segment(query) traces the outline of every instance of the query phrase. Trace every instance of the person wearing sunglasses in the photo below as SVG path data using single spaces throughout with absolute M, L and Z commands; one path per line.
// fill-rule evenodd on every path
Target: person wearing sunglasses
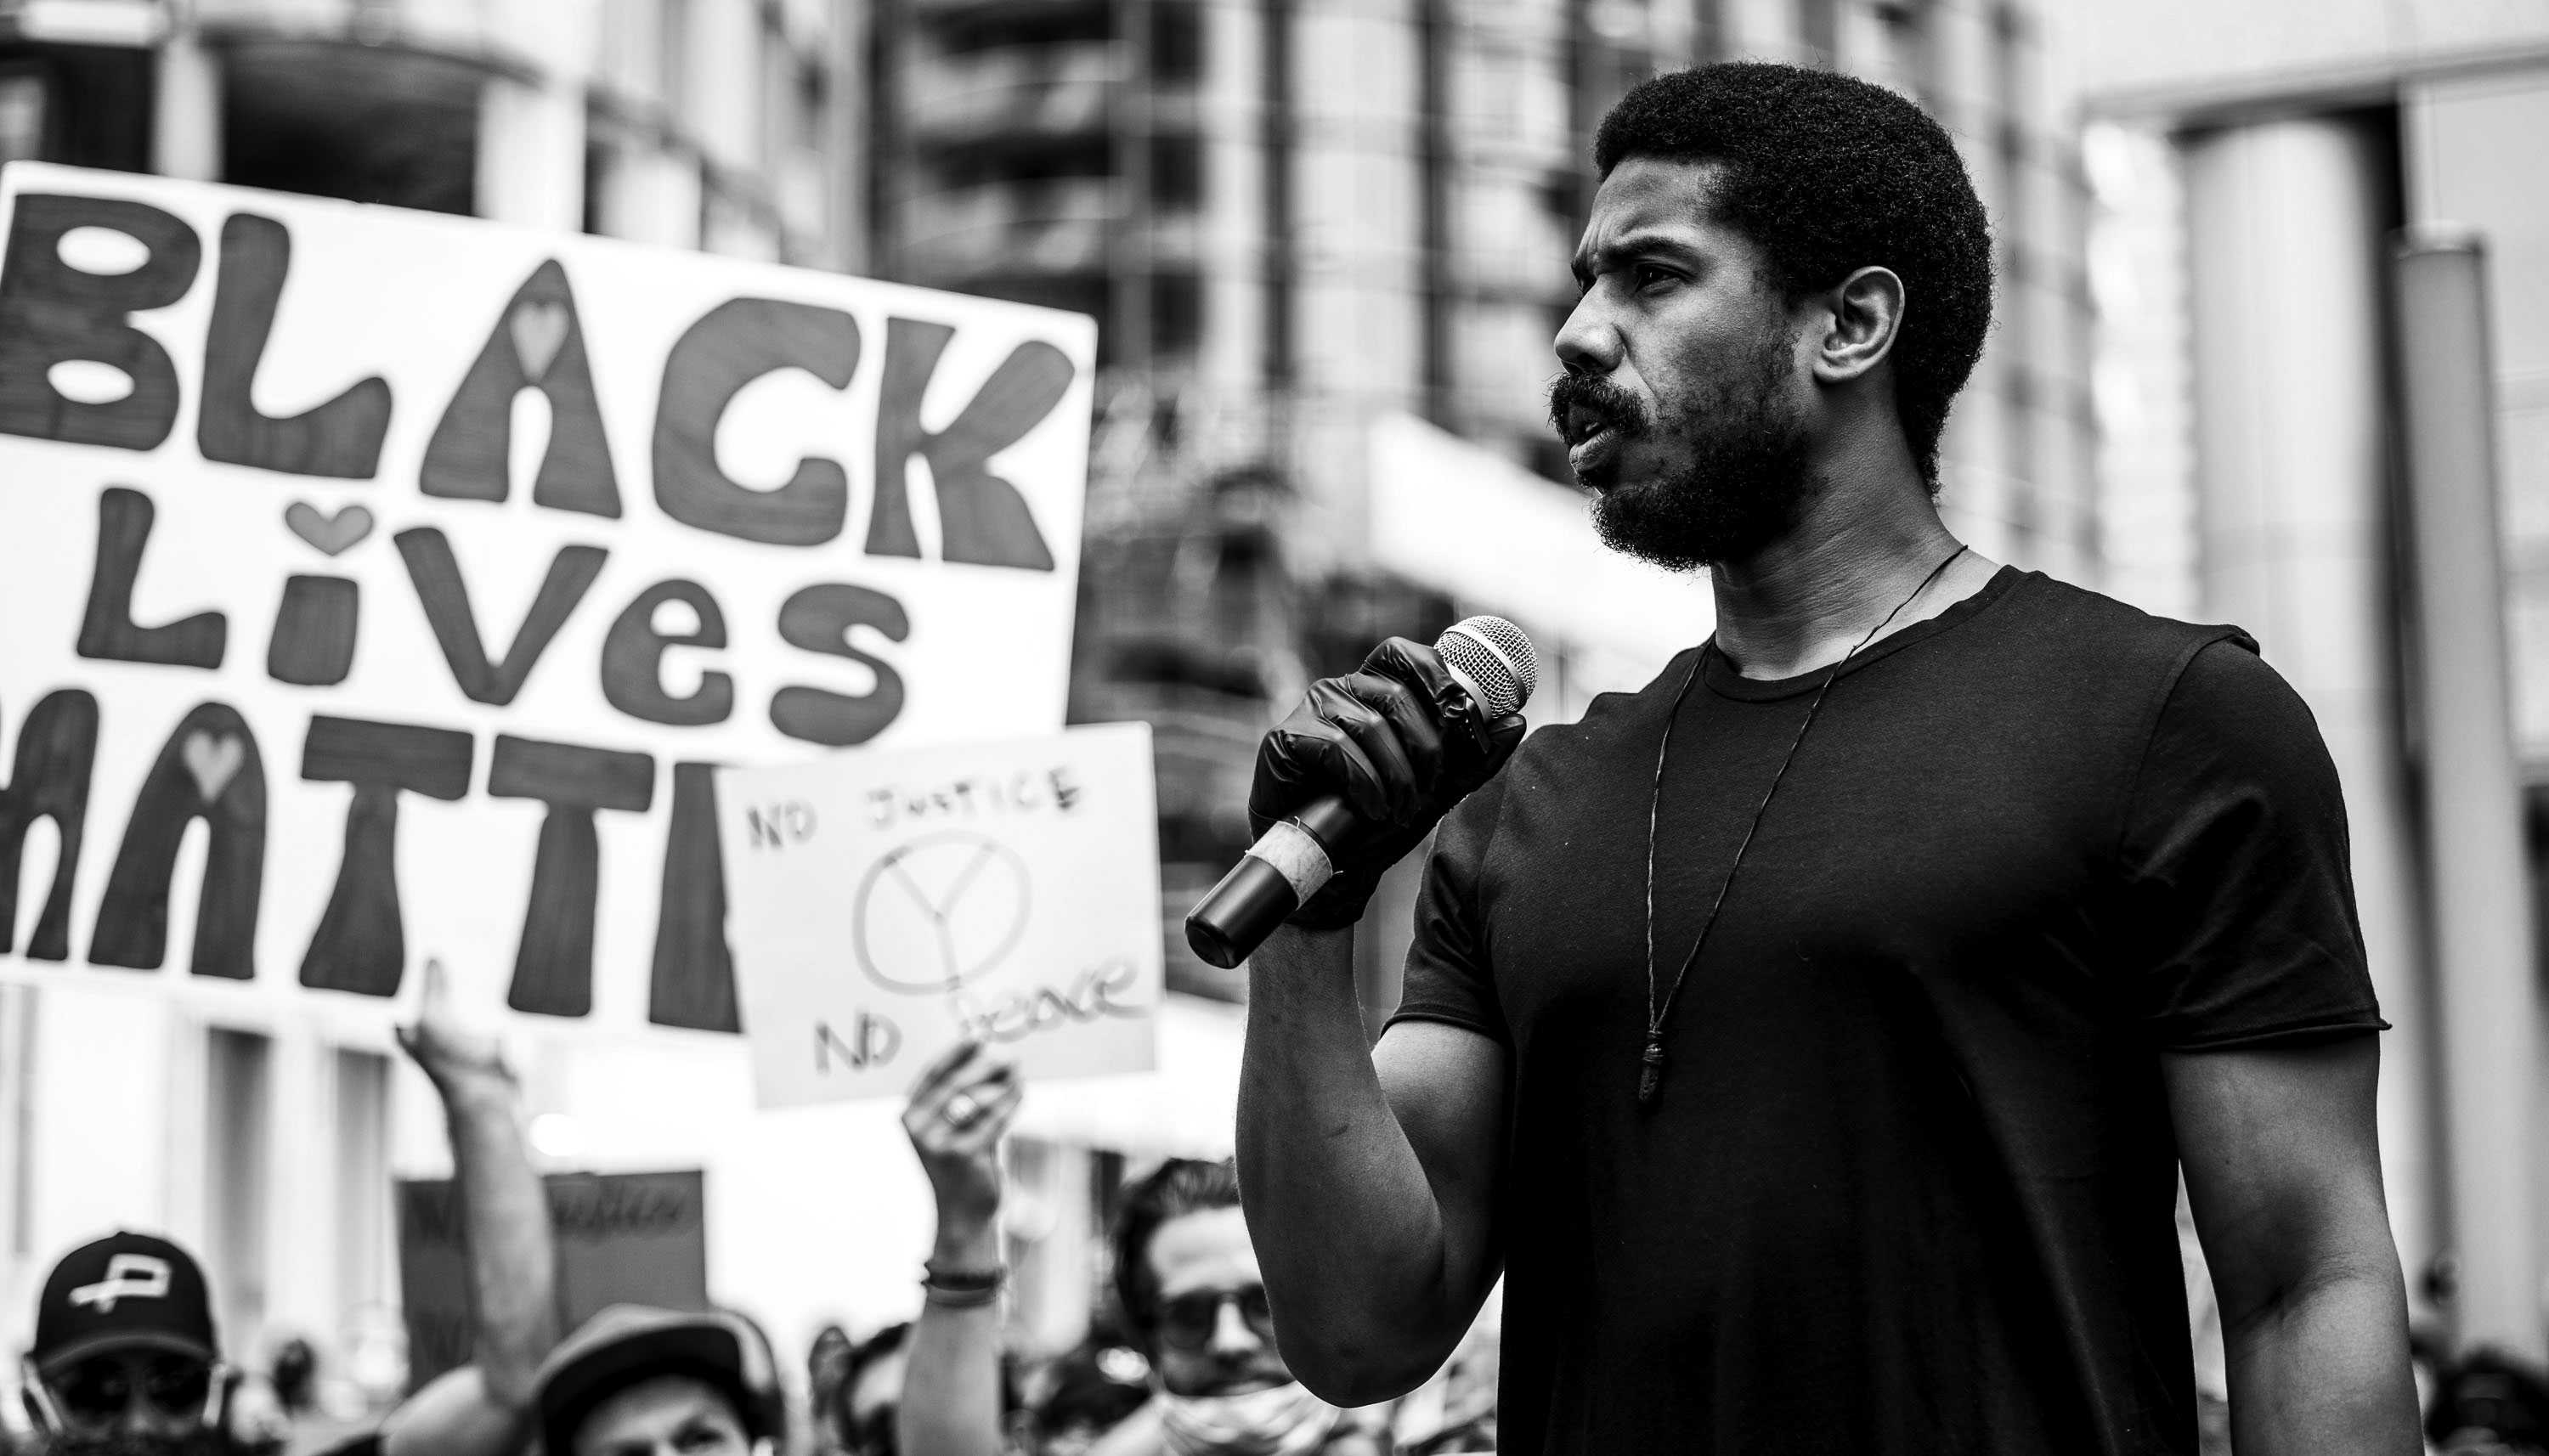
M 216 1456 L 227 1448 L 222 1416 L 232 1375 L 222 1363 L 206 1280 L 195 1258 L 165 1237 L 121 1230 L 69 1252 L 55 1265 L 41 1294 L 34 1343 L 25 1360 L 22 1397 L 31 1420 L 51 1456 Z
M 1088 1456 L 1379 1456 L 1387 1450 L 1385 1410 L 1337 1410 L 1299 1385 L 1274 1347 L 1271 1315 L 1230 1163 L 1174 1158 L 1129 1186 L 1111 1238 L 1116 1289 L 1125 1330 L 1142 1350 L 1154 1392 L 1149 1401 L 1086 1448 Z M 999 1258 L 1000 1141 L 1024 1096 L 1013 1063 L 978 1045 L 965 1043 L 920 1074 L 902 1120 L 933 1189 L 938 1229 L 923 1283 L 924 1309 L 909 1337 L 897 1425 L 901 1456 L 999 1456 L 1033 1445 L 1032 1422 L 1018 1420 L 1003 1373 L 998 1319 L 1005 1270 Z
M 1329 1406 L 1297 1382 L 1275 1345 L 1274 1320 L 1257 1255 L 1242 1213 L 1235 1170 L 1229 1162 L 1176 1158 L 1128 1185 L 1112 1233 L 1115 1292 L 1125 1325 L 1149 1358 L 1158 1394 L 1151 1405 L 1094 1446 L 1090 1456 L 1379 1456 L 1388 1449 L 1386 1407 L 1348 1410 Z

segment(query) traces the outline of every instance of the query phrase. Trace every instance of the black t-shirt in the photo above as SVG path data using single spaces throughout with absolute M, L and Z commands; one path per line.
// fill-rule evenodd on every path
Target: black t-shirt
M 2339 783 L 2307 708 L 2235 628 L 2168 622 L 2048 579 L 2005 569 L 1977 595 L 1868 648 L 1834 684 L 1761 824 L 1669 1019 L 1661 1098 L 1649 1110 L 1635 1100 L 1646 1020 L 1645 855 L 1657 745 L 1688 652 L 1641 693 L 1602 696 L 1579 723 L 1536 732 L 1501 774 L 1448 817 L 1427 869 L 1399 1019 L 1441 1020 L 1491 1036 L 1508 1049 L 1509 1143 L 1497 1219 L 1507 1272 L 1501 1422 L 1509 1453 L 2192 1453 L 2196 1448 L 2187 1319 L 2174 1224 L 2175 1148 L 2157 1054 L 2380 1029 L 2352 901 Z M 1707 649 L 1680 711 L 1660 798 L 1654 939 L 1658 982 L 1671 981 L 1824 674 L 1754 682 Z

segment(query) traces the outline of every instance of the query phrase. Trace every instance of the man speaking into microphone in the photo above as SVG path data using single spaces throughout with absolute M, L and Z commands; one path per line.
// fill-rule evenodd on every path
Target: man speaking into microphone
M 1717 629 L 1648 685 L 1516 746 L 1517 720 L 1479 725 L 1427 648 L 1392 641 L 1354 675 L 1322 682 L 1263 743 L 1251 808 L 1261 830 L 1337 794 L 1371 828 L 1329 849 L 1336 875 L 1255 954 L 1238 1132 L 1241 1183 L 1285 1360 L 1325 1400 L 1358 1407 L 1413 1388 L 1448 1356 L 1500 1272 L 1506 1277 L 1500 1448 L 1510 1453 L 2193 1454 L 2196 1409 L 2173 1211 L 2181 1164 L 2224 1315 L 2234 1436 L 2241 1455 L 2418 1452 L 2403 1287 L 2383 1200 L 2373 1115 L 2379 1018 L 2354 916 L 2339 783 L 2308 710 L 2237 628 L 2169 622 L 1963 548 L 1935 511 L 1940 431 L 1988 333 L 1993 265 L 1985 217 L 1949 136 L 1908 100 L 1832 72 L 1737 63 L 1652 79 L 1604 119 L 1593 151 L 1601 186 L 1573 263 L 1582 299 L 1558 335 L 1552 410 L 1610 546 L 1712 581 Z M 1437 824 L 1398 1016 L 1372 1048 L 1355 1000 L 1352 937 L 1376 875 Z

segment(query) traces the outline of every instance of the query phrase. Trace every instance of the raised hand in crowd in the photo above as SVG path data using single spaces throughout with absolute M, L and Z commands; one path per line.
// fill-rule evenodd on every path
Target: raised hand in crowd
M 1024 1096 L 1014 1064 L 973 1041 L 955 1046 L 922 1074 L 903 1113 L 903 1125 L 931 1186 L 936 1208 L 936 1231 L 924 1281 L 924 1309 L 911 1333 L 897 1427 L 902 1456 L 991 1456 L 1013 1449 L 1002 1362 L 999 1301 L 1007 1272 L 1000 1256 L 998 1218 L 1001 1203 L 1000 1142 Z
M 399 1030 L 400 1046 L 432 1082 L 443 1105 L 469 1253 L 474 1315 L 472 1361 L 418 1391 L 384 1421 L 380 1438 L 383 1456 L 514 1456 L 531 1435 L 537 1375 L 542 1361 L 558 1342 L 555 1248 L 546 1197 L 526 1144 L 519 1085 L 494 1034 L 470 1027 L 453 1006 L 448 976 L 438 959 L 427 959 L 416 1022 Z

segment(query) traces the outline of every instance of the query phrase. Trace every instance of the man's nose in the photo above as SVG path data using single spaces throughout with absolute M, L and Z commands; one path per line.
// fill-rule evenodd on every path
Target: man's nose
M 1263 1341 L 1242 1315 L 1235 1301 L 1225 1301 L 1218 1310 L 1210 1347 L 1216 1354 L 1233 1355 L 1251 1353 L 1262 1346 Z
M 1622 361 L 1623 346 L 1620 334 L 1610 319 L 1599 287 L 1584 294 L 1559 329 L 1555 342 L 1555 353 L 1568 374 L 1609 376 Z

